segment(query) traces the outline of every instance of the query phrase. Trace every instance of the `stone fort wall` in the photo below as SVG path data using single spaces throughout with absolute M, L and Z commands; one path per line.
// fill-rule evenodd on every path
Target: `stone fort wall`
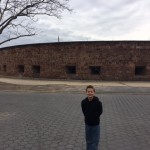
M 17 46 L 2 48 L 0 50 L 0 75 L 3 76 L 25 77 L 34 78 L 64 79 L 95 80 L 124 80 L 129 81 L 135 80 L 150 81 L 150 41 L 94 41 L 88 42 L 64 42 L 54 43 L 34 44 Z

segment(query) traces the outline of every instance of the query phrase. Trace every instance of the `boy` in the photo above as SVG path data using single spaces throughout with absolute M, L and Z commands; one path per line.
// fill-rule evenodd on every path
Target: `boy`
M 102 114 L 103 110 L 101 101 L 99 101 L 98 97 L 94 96 L 95 94 L 95 90 L 93 86 L 91 85 L 90 85 L 86 87 L 86 92 L 87 96 L 86 98 L 82 100 L 81 105 L 82 111 L 84 115 L 85 121 L 85 126 L 86 140 L 86 144 L 87 150 L 98 150 L 98 147 L 100 135 L 100 115 Z

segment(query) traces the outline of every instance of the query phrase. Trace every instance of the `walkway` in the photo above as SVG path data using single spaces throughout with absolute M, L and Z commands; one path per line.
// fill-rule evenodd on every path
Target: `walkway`
M 18 93 L 4 92 L 0 92 L 0 150 L 85 150 L 84 127 L 84 122 L 83 115 L 81 111 L 80 102 L 85 96 L 85 94 L 70 94 L 52 93 L 48 94 L 44 93 L 28 93 L 24 92 Z M 150 129 L 149 131 L 150 123 L 150 95 L 138 94 L 139 95 L 129 94 L 99 94 L 97 95 L 103 103 L 104 112 L 101 117 L 101 139 L 100 150 L 149 150 L 150 146 Z

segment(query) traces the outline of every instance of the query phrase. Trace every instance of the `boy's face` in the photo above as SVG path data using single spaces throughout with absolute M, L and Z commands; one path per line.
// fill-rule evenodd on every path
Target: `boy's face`
M 93 98 L 93 97 L 95 93 L 94 89 L 92 88 L 88 88 L 86 92 L 88 97 L 89 98 Z

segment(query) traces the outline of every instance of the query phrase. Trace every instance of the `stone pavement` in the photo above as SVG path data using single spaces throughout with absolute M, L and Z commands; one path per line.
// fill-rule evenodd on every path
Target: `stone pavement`
M 8 78 L 4 78 L 0 77 L 0 91 L 16 91 L 21 92 L 19 91 L 30 92 L 40 92 L 54 93 L 58 92 L 69 93 L 83 93 L 85 92 L 85 88 L 86 86 L 91 84 L 95 86 L 97 93 L 147 93 L 145 94 L 150 93 L 150 83 L 149 81 L 141 82 L 134 81 L 130 82 L 124 81 L 114 81 L 116 82 L 108 81 L 98 81 L 76 80 L 42 80 L 20 79 Z
M 150 129 L 149 131 L 150 123 L 150 100 L 150 82 L 119 82 L 85 81 L 76 81 L 34 80 L 6 78 L 0 78 L 0 150 L 85 150 L 84 125 L 83 117 L 80 106 L 81 101 L 85 95 L 85 87 L 90 84 L 94 85 L 98 96 L 101 100 L 103 104 L 104 112 L 101 118 L 101 139 L 100 150 L 149 150 L 150 144 Z
M 83 117 L 80 106 L 80 101 L 84 98 L 85 94 L 75 94 L 67 93 L 69 94 L 57 93 L 41 93 L 19 92 L 2 92 L 1 90 L 0 95 L 0 150 L 85 150 L 84 128 L 84 124 Z M 134 93 L 130 94 L 117 94 L 99 94 L 97 95 L 103 103 L 104 112 L 101 117 L 101 137 L 100 150 L 149 150 L 150 148 L 150 105 L 150 94 L 138 94 Z

